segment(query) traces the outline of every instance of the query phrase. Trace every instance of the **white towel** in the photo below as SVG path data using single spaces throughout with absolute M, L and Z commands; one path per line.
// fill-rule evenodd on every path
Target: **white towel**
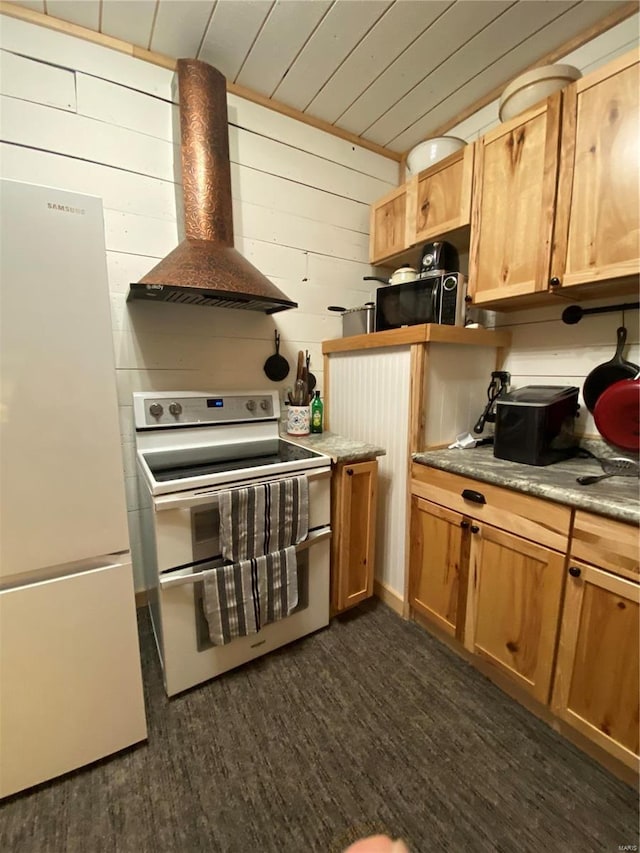
M 279 551 L 304 541 L 308 535 L 309 513 L 308 481 L 305 475 L 253 486 L 223 491 L 219 496 L 220 526 L 220 542 L 223 558 L 235 562 Z
M 212 569 L 205 573 L 203 601 L 211 641 L 217 645 L 224 645 L 236 637 L 257 633 L 261 627 L 289 615 L 298 604 L 298 581 L 296 551 L 294 546 L 280 551 L 237 563 L 225 565 Z

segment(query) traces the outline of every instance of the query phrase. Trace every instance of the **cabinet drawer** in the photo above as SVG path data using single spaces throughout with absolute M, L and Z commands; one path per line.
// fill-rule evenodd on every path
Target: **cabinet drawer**
M 572 536 L 570 553 L 572 557 L 598 566 L 633 580 L 640 578 L 639 555 L 639 532 L 636 526 L 580 511 L 576 511 Z
M 564 553 L 567 549 L 572 512 L 570 508 L 517 492 L 437 469 L 414 463 L 412 467 L 412 493 L 428 500 L 450 508 L 468 517 L 480 520 L 524 538 Z M 484 498 L 484 504 L 462 496 L 464 491 L 478 494 L 478 500 Z

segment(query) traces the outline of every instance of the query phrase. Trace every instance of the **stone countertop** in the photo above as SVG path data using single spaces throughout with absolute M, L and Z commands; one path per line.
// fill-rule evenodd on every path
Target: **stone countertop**
M 318 434 L 310 434 L 306 436 L 289 435 L 285 430 L 279 433 L 283 439 L 315 451 L 329 455 L 335 463 L 367 461 L 386 454 L 384 448 L 347 438 L 329 431 Z
M 599 515 L 625 522 L 638 524 L 640 520 L 639 478 L 614 476 L 591 485 L 581 486 L 575 481 L 578 476 L 603 474 L 602 468 L 596 459 L 588 458 L 575 458 L 546 466 L 533 466 L 494 458 L 492 446 L 480 446 L 470 449 L 443 449 L 413 454 L 413 460 L 418 463 L 546 499 Z M 634 454 L 613 454 L 609 451 L 600 453 L 601 456 L 619 455 L 634 458 Z

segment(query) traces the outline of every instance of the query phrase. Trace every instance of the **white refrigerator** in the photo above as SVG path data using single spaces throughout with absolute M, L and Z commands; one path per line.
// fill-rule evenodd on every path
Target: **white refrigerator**
M 10 795 L 106 756 L 147 738 L 127 524 L 101 199 L 13 181 L 0 181 L 0 797 Z

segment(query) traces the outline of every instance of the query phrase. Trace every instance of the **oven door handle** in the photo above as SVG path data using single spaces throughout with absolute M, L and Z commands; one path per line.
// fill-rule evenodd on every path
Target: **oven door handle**
M 183 575 L 172 578 L 168 577 L 164 578 L 160 578 L 160 585 L 162 589 L 180 585 L 191 584 L 204 580 L 205 576 L 212 570 L 211 569 L 199 572 L 188 575 Z M 310 548 L 319 542 L 331 537 L 331 528 L 324 528 L 324 529 L 310 533 L 307 539 L 296 546 L 296 553 L 299 553 Z
M 170 494 L 153 497 L 153 504 L 155 512 L 172 509 L 190 508 L 205 504 L 215 503 L 218 495 L 228 489 L 239 488 L 243 485 L 229 485 L 187 494 Z M 329 476 L 332 470 L 328 467 L 309 472 L 306 476 L 309 481 Z M 288 479 L 284 476 L 261 481 L 263 482 L 273 482 L 278 479 Z M 246 483 L 247 486 L 261 484 L 257 483 Z M 297 475 L 291 473 L 292 477 Z

